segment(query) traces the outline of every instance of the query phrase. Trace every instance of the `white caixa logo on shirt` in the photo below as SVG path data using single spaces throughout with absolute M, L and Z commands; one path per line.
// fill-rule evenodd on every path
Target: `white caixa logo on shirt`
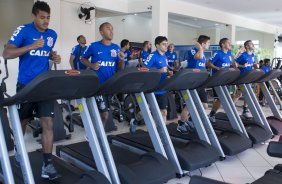
M 117 57 L 117 51 L 113 49 L 111 51 L 111 57 Z
M 52 47 L 54 43 L 53 38 L 51 37 L 47 37 L 47 45 L 50 47 Z

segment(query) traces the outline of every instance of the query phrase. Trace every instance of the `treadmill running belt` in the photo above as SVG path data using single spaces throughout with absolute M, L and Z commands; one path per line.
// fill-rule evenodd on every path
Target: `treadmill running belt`
M 172 142 L 175 148 L 176 153 L 182 168 L 189 171 L 195 170 L 204 167 L 208 166 L 215 162 L 219 160 L 219 155 L 217 151 L 215 150 L 208 144 L 203 141 L 194 140 L 192 141 L 180 141 L 172 139 Z M 153 150 L 153 145 L 151 141 L 148 133 L 142 130 L 137 130 L 134 134 L 126 133 L 113 136 L 109 136 L 111 140 L 115 140 L 120 142 L 124 142 L 124 143 L 141 149 L 145 148 Z
M 140 155 L 137 154 L 111 144 L 110 145 L 111 151 L 116 164 L 117 169 L 121 183 L 126 184 L 157 184 L 167 182 L 168 180 L 176 177 L 176 172 L 172 164 L 165 158 L 159 154 L 154 152 L 147 153 Z M 92 156 L 91 150 L 87 142 L 82 142 L 69 145 L 61 146 L 56 146 L 57 155 L 62 156 L 62 152 L 63 153 L 68 155 L 74 159 L 78 160 L 84 164 L 89 166 L 93 168 L 96 168 L 94 160 Z M 159 171 L 157 172 L 151 172 L 153 171 Z
M 42 152 L 39 151 L 29 152 L 30 163 L 31 165 L 34 178 L 36 184 L 48 184 L 52 183 L 57 184 L 71 184 L 71 183 L 75 184 L 79 182 L 84 172 L 70 165 L 58 158 L 54 156 L 52 156 L 52 161 L 55 167 L 59 173 L 62 177 L 56 180 L 52 181 L 45 179 L 41 178 L 42 156 Z M 15 160 L 14 156 L 10 158 L 12 167 L 14 175 L 15 181 L 15 183 L 19 184 L 24 183 L 23 180 L 22 176 L 21 169 L 15 166 Z M 94 183 L 101 184 L 109 184 L 109 181 L 101 174 L 97 172 L 96 171 L 95 176 L 92 180 L 87 183 L 83 183 L 86 184 L 90 184 Z
M 238 131 L 229 128 L 227 129 L 224 127 L 230 127 L 227 123 L 223 122 L 223 127 L 218 128 L 220 129 L 215 128 L 217 136 L 223 150 L 226 155 L 231 156 L 241 152 L 251 147 L 253 145 L 252 144 L 251 140 Z M 179 132 L 175 131 L 176 129 L 177 124 L 173 123 L 171 123 L 168 128 L 169 134 L 178 138 L 186 140 L 190 140 L 190 136 L 186 134 L 180 134 Z M 218 125 L 219 126 L 214 126 L 216 127 L 220 126 Z M 221 130 L 219 131 L 216 130 Z
M 263 142 L 272 138 L 272 136 L 271 132 L 267 130 L 261 125 L 253 121 L 255 120 L 251 119 L 246 119 L 241 117 L 241 119 L 244 124 L 246 130 L 248 134 L 250 139 L 252 140 L 253 144 L 257 144 Z M 231 129 L 231 124 L 230 124 L 227 116 L 225 113 L 219 112 L 220 113 L 216 113 L 216 125 L 218 125 L 218 127 L 222 127 L 224 125 L 225 127 L 229 126 Z

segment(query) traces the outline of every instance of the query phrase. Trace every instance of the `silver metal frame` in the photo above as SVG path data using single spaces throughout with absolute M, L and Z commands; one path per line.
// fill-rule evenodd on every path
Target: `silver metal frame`
M 32 170 L 30 164 L 27 151 L 26 151 L 23 134 L 18 112 L 17 107 L 16 105 L 12 105 L 8 107 L 9 115 L 11 123 L 14 136 L 14 141 L 16 146 L 17 152 L 18 153 L 20 157 L 21 163 L 20 163 L 22 171 L 24 183 L 27 184 L 34 184 L 35 182 L 33 176 Z
M 247 136 L 249 138 L 248 134 L 243 123 L 237 110 L 233 101 L 229 92 L 227 88 L 227 86 L 222 86 L 219 88 L 222 88 L 225 95 L 231 108 L 232 108 L 232 110 L 234 113 L 236 119 L 242 130 L 246 137 Z
M 115 184 L 120 184 L 120 182 L 116 166 L 111 152 L 110 148 L 102 121 L 100 115 L 95 98 L 93 97 L 89 97 L 91 98 L 87 98 L 87 105 L 90 112 L 91 118 L 92 118 L 92 122 L 95 128 L 95 134 L 97 134 L 98 139 L 101 149 L 103 155 L 105 159 L 105 162 L 109 171 L 109 173 L 111 177 L 111 181 Z
M 84 98 L 80 99 L 77 99 L 77 103 L 79 107 L 79 109 L 83 124 L 85 128 L 85 132 L 88 139 L 89 145 L 91 149 L 92 155 L 95 161 L 97 168 L 97 170 L 104 174 L 108 179 L 110 181 L 112 181 L 105 161 L 103 153 L 98 140 L 94 126 L 92 123 L 92 120 L 87 106 L 86 99 Z
M 269 82 L 268 82 L 272 90 L 275 97 L 279 104 L 280 108 L 281 111 L 282 109 L 282 103 L 280 98 L 272 83 L 270 80 Z
M 212 145 L 215 149 L 216 148 L 219 153 L 221 157 L 225 157 L 225 155 L 219 142 L 214 130 L 208 117 L 203 106 L 196 89 L 192 89 L 194 90 L 190 90 L 182 91 L 182 92 L 185 102 L 194 122 L 195 118 L 200 118 L 200 119 L 196 119 L 196 123 L 198 121 L 198 123 L 194 124 L 196 129 L 199 136 L 204 134 L 208 136 L 208 143 Z M 197 127 L 196 124 L 197 124 L 201 125 Z M 198 113 L 199 116 L 197 116 L 197 111 Z M 196 112 L 192 113 L 190 113 L 194 111 Z
M 272 134 L 273 135 L 274 135 L 270 126 L 262 109 L 260 105 L 256 96 L 255 95 L 253 90 L 252 89 L 251 84 L 247 84 L 245 85 L 247 90 L 245 91 L 248 91 L 251 97 L 256 109 L 258 113 L 258 117 L 259 115 L 265 128 L 271 132 Z
M 7 148 L 5 139 L 4 134 L 2 123 L 2 121 L 0 118 L 0 159 L 1 163 L 4 181 L 4 183 L 11 184 L 15 184 L 14 179 L 12 171 L 10 162 Z
M 261 83 L 260 84 L 261 91 L 262 91 L 265 98 L 274 116 L 278 118 L 282 119 L 282 116 L 278 108 L 277 107 L 275 102 L 271 95 L 269 90 L 265 82 Z M 273 87 L 272 83 L 270 81 L 269 84 L 271 84 L 270 87 L 271 87 L 272 84 L 272 88 L 274 92 L 277 94 L 275 90 L 273 88 Z
M 147 101 L 143 92 L 139 93 L 136 93 L 135 95 L 138 104 L 142 113 L 142 115 L 144 119 L 144 121 L 148 130 L 149 135 L 154 147 L 155 151 L 158 153 L 159 153 L 165 157 L 168 158 L 166 154 L 165 150 L 161 141 L 161 139 L 158 133 L 157 128 L 148 105 Z
M 164 148 L 168 157 L 168 161 L 169 160 L 173 163 L 176 170 L 177 170 L 178 174 L 183 175 L 183 170 L 182 170 L 178 159 L 173 145 L 171 140 L 163 118 L 159 107 L 155 96 L 153 93 L 149 93 L 145 95 L 149 105 L 156 124 L 157 126 L 158 132 L 162 142 Z

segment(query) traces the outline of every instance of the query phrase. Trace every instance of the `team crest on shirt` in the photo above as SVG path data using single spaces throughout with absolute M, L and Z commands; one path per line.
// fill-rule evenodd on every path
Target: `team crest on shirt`
M 53 38 L 51 37 L 47 37 L 47 45 L 50 47 L 52 47 L 54 43 Z
M 117 51 L 113 49 L 111 51 L 111 57 L 117 57 Z

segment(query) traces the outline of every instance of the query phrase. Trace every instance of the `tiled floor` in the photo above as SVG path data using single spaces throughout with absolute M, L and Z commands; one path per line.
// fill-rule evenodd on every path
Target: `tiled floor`
M 268 143 L 256 145 L 252 148 L 245 151 L 235 156 L 228 157 L 223 161 L 219 161 L 215 163 L 209 167 L 201 169 L 203 176 L 231 183 L 237 184 L 250 183 L 262 176 L 263 176 L 264 172 L 271 168 L 278 163 L 282 163 L 282 159 L 274 158 L 268 156 L 266 152 L 267 147 Z M 84 129 L 75 125 L 75 133 L 72 133 L 72 137 L 70 140 L 57 142 L 55 145 L 62 144 L 68 144 L 78 142 L 85 140 L 84 135 Z M 25 136 L 25 140 L 27 147 L 27 151 L 32 151 L 41 147 L 37 141 L 32 137 L 31 130 L 28 130 Z M 175 178 L 169 181 L 168 180 L 168 184 L 188 184 L 191 177 L 187 176 L 180 179 Z M 127 123 L 116 123 L 119 130 L 115 133 L 127 132 L 128 128 Z M 270 115 L 270 109 L 266 107 L 262 110 L 267 114 L 265 115 Z M 191 175 L 200 175 L 199 169 L 195 171 L 191 172 Z M 273 140 L 277 140 L 276 136 Z M 241 108 L 238 108 L 240 112 Z

